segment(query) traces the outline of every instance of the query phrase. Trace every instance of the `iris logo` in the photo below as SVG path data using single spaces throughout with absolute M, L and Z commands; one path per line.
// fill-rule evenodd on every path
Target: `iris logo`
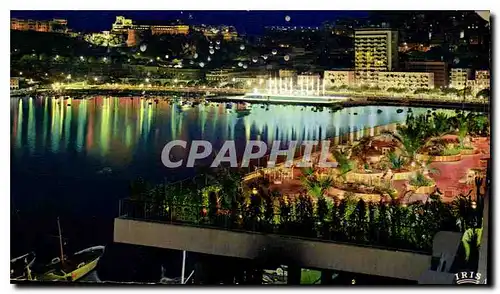
M 470 272 L 464 272 L 456 273 L 455 276 L 455 283 L 458 284 L 480 284 L 481 277 L 481 273 L 477 273 L 472 271 Z M 483 283 L 481 284 L 486 284 L 486 278 Z

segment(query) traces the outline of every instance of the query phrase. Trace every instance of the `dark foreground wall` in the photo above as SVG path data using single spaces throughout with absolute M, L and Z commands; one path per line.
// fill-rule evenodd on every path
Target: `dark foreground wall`
M 397 251 L 335 243 L 301 239 L 274 235 L 229 231 L 206 228 L 141 221 L 119 218 L 115 218 L 114 242 L 150 246 L 160 248 L 183 250 L 207 254 L 250 259 L 258 259 L 267 251 L 273 254 L 278 253 L 283 256 L 288 256 L 294 264 L 309 268 L 327 269 L 417 281 L 424 272 L 429 269 L 431 259 L 430 255 L 409 252 Z

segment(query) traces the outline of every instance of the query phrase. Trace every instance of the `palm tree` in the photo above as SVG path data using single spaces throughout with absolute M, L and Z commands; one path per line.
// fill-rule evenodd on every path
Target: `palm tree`
M 339 175 L 337 176 L 342 177 L 342 178 L 345 182 L 346 178 L 346 174 L 352 170 L 353 168 L 353 164 L 351 160 L 349 160 L 349 150 L 345 151 L 333 150 L 333 155 L 338 164 L 337 169 L 338 167 Z
M 429 122 L 428 118 L 424 115 L 420 115 L 416 117 L 410 114 L 407 118 L 407 122 L 406 125 L 398 125 L 396 132 L 386 131 L 383 132 L 384 134 L 391 135 L 395 140 L 399 142 L 402 147 L 398 148 L 402 151 L 403 156 L 407 158 L 409 162 L 411 162 L 413 167 L 415 161 L 415 157 L 419 149 L 423 147 L 427 139 L 431 136 L 431 132 L 429 126 Z
M 315 198 L 320 198 L 324 196 L 328 189 L 332 186 L 334 180 L 330 177 L 319 177 L 321 178 L 313 177 L 308 177 L 304 176 L 300 178 L 303 186 L 306 190 L 308 195 L 309 195 Z
M 433 132 L 434 130 L 436 136 L 440 137 L 450 132 L 451 129 L 450 126 L 449 118 L 447 114 L 442 112 L 441 112 L 434 114 L 433 121 Z
M 464 147 L 464 141 L 468 134 L 469 128 L 469 115 L 463 116 L 465 115 L 462 115 L 458 116 L 458 124 L 457 133 L 461 147 Z
M 472 202 L 470 196 L 470 192 L 466 195 L 461 194 L 455 198 L 452 202 L 452 212 L 453 216 L 457 219 L 457 224 L 462 232 L 472 227 L 473 227 L 471 216 L 472 218 Z
M 398 155 L 394 152 L 389 152 L 386 156 L 386 157 L 390 164 L 390 168 L 396 170 L 401 170 L 404 166 L 406 163 L 406 161 L 404 157 L 400 155 Z

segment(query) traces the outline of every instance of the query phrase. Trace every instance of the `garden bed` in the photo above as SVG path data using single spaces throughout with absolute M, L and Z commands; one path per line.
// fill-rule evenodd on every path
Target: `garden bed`
M 344 198 L 346 193 L 352 193 L 351 195 L 358 200 L 361 199 L 366 202 L 378 202 L 385 197 L 379 194 L 369 193 L 362 193 L 350 191 L 343 190 L 338 188 L 330 188 L 329 193 L 331 195 L 337 196 L 340 200 Z M 390 197 L 388 195 L 389 199 L 384 199 L 389 201 Z
M 461 155 L 474 155 L 479 153 L 480 152 L 476 149 L 478 148 L 474 148 L 472 149 L 462 149 L 460 152 Z
M 348 181 L 364 183 L 368 183 L 371 181 L 376 181 L 381 179 L 384 174 L 383 172 L 370 173 L 350 172 L 346 175 L 346 177 Z
M 414 171 L 408 171 L 394 172 L 393 170 L 393 175 L 392 180 L 408 180 L 414 175 Z
M 430 158 L 432 162 L 448 162 L 459 161 L 462 159 L 461 154 L 451 155 L 446 156 L 446 155 L 433 156 L 424 154 L 417 154 L 416 157 L 417 160 L 424 161 L 428 161 Z
M 407 189 L 413 191 L 418 194 L 430 194 L 435 191 L 436 187 L 436 184 L 434 184 L 430 186 L 420 186 L 422 187 L 413 186 L 409 184 L 407 184 Z
M 488 141 L 489 139 L 489 137 L 476 137 L 471 139 L 473 140 L 471 141 L 478 143 L 484 143 Z

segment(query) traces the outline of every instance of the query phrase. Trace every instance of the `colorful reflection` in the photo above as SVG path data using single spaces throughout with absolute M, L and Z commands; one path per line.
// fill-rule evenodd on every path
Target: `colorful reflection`
M 11 99 L 12 129 L 12 139 L 15 154 L 29 153 L 41 155 L 48 153 L 75 152 L 110 161 L 116 165 L 125 165 L 131 162 L 135 156 L 159 160 L 162 148 L 169 140 L 210 140 L 216 150 L 227 140 L 236 140 L 237 147 L 243 151 L 246 140 L 262 139 L 269 145 L 275 140 L 289 141 L 320 140 L 335 138 L 336 143 L 357 139 L 363 135 L 374 134 L 376 127 L 404 121 L 406 117 L 406 110 L 397 114 L 397 107 L 384 107 L 374 106 L 347 108 L 335 112 L 326 107 L 321 111 L 309 106 L 260 105 L 256 103 L 244 112 L 222 104 L 211 103 L 188 108 L 182 108 L 167 101 L 96 96 L 91 99 L 31 98 Z M 415 114 L 423 113 L 428 110 L 413 108 Z

